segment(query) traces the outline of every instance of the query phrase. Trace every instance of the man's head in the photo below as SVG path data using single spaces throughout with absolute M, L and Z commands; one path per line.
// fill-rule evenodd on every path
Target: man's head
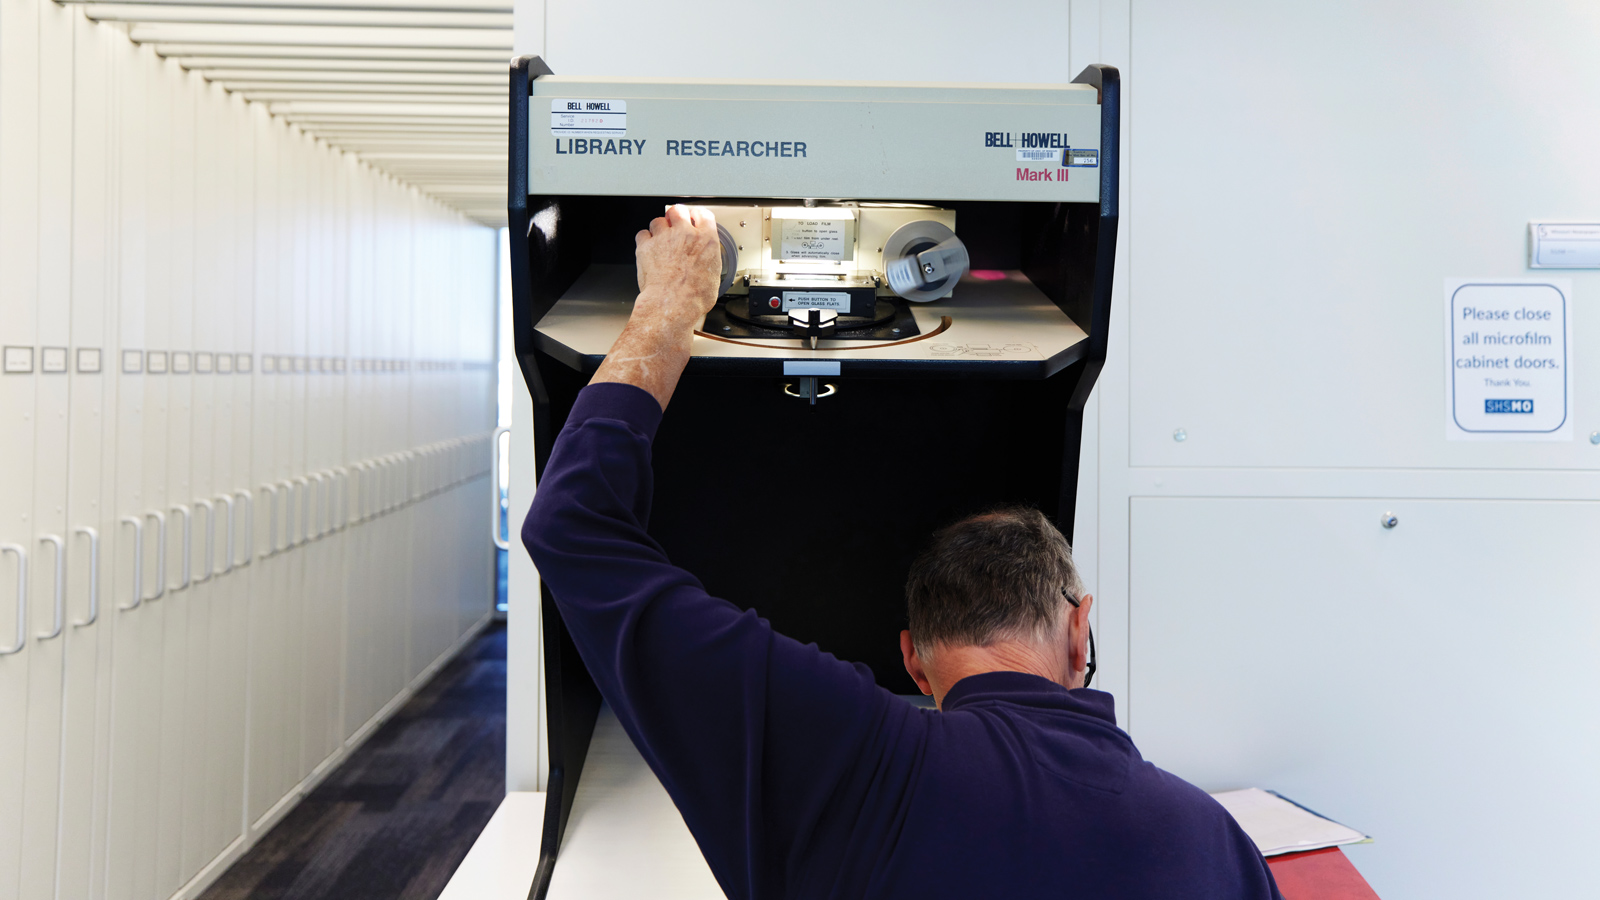
M 1068 687 L 1081 687 L 1087 661 L 1088 615 L 1093 599 L 1085 594 L 1066 539 L 1039 510 L 1010 506 L 967 518 L 936 532 L 929 548 L 912 566 L 906 588 L 910 627 L 901 640 L 906 667 L 921 689 L 942 702 L 944 692 L 960 678 L 986 671 L 1023 671 L 1049 678 Z

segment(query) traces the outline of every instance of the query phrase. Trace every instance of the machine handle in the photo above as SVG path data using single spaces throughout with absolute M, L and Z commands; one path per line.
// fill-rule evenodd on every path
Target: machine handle
M 15 598 L 17 606 L 16 621 L 16 642 L 14 646 L 0 650 L 0 656 L 11 655 L 19 652 L 26 646 L 27 630 L 27 558 L 26 549 L 19 544 L 0 544 L 0 555 L 7 553 L 15 553 L 17 557 L 17 581 Z
M 377 510 L 378 514 L 385 514 L 390 511 L 393 499 L 392 472 L 392 460 L 391 455 L 386 455 L 377 461 L 378 468 L 377 473 L 378 484 L 375 491 L 378 505 Z
M 338 503 L 337 493 L 339 482 L 337 470 L 331 468 L 324 471 L 324 475 L 327 480 L 327 486 L 325 490 L 325 504 L 324 517 L 326 528 L 326 533 L 332 534 L 338 531 L 336 511 Z
M 193 580 L 195 584 L 205 583 L 211 579 L 215 573 L 214 558 L 216 527 L 216 514 L 214 504 L 209 500 L 197 498 L 193 502 L 193 506 L 205 510 L 207 514 L 207 523 L 205 549 L 205 566 L 204 575 Z
M 290 546 L 298 546 L 307 542 L 310 538 L 310 530 L 312 495 L 312 491 L 309 479 L 304 476 L 298 476 L 291 479 L 299 488 L 297 495 L 301 498 L 296 509 L 295 519 L 300 523 L 300 539 Z M 294 522 L 290 522 L 290 534 L 291 540 L 293 535 Z
M 170 589 L 180 591 L 188 588 L 192 582 L 192 513 L 188 505 L 171 505 L 171 511 L 181 514 L 183 518 L 182 579 L 180 584 Z
M 120 519 L 120 524 L 128 524 L 134 528 L 133 564 L 133 601 L 129 606 L 118 605 L 118 610 L 125 611 L 137 609 L 143 603 L 143 520 L 134 516 L 125 516 Z
M 509 436 L 511 431 L 510 427 L 498 427 L 493 431 L 491 453 L 491 478 L 492 536 L 495 546 L 501 550 L 510 551 L 510 541 L 502 536 L 502 518 L 503 514 L 501 498 L 502 489 L 499 478 L 502 458 L 500 449 L 502 436 Z
M 247 525 L 245 543 L 246 554 L 242 562 L 236 562 L 233 553 L 233 539 L 234 529 L 233 506 L 229 503 L 229 526 L 228 533 L 229 565 L 227 571 L 231 570 L 235 565 L 242 567 L 250 565 L 254 558 L 254 543 L 253 494 L 248 490 L 241 489 L 235 492 L 233 496 L 244 500 L 246 505 L 245 516 Z
M 62 633 L 64 621 L 64 575 L 65 549 L 63 540 L 59 535 L 47 534 L 39 537 L 39 543 L 43 544 L 47 543 L 53 545 L 55 559 L 54 586 L 53 629 L 48 633 L 42 633 L 36 636 L 38 640 L 47 640 L 57 637 Z
M 152 519 L 156 520 L 158 527 L 157 549 L 158 553 L 157 566 L 157 589 L 155 595 L 144 598 L 147 601 L 155 601 L 164 597 L 167 590 L 165 577 L 166 571 L 167 539 L 167 522 L 165 514 L 158 510 L 150 510 L 145 513 L 146 520 Z
M 290 480 L 283 480 L 276 484 L 284 492 L 283 508 L 284 530 L 284 542 L 280 550 L 292 550 L 296 545 L 294 538 L 294 528 L 296 489 L 294 483 Z M 278 547 L 276 535 L 273 540 L 274 548 Z
M 235 520 L 235 510 L 232 496 L 225 494 L 219 494 L 214 498 L 226 507 L 225 514 L 227 518 L 225 545 L 225 565 L 218 574 L 229 574 L 235 565 L 235 543 L 234 538 Z
M 417 463 L 417 452 L 410 450 L 402 452 L 404 478 L 403 483 L 403 502 L 408 503 L 416 501 L 420 495 L 420 467 Z
M 340 516 L 338 530 L 342 532 L 347 528 L 350 522 L 350 472 L 348 466 L 341 466 L 336 471 L 340 480 L 339 503 Z
M 278 498 L 276 485 L 262 484 L 259 489 L 265 494 L 270 494 L 271 500 L 269 511 L 269 547 L 260 555 L 263 559 L 274 555 L 278 552 L 277 543 L 277 526 Z
M 316 482 L 315 487 L 308 483 L 307 492 L 308 499 L 306 506 L 307 525 L 306 530 L 308 539 L 317 540 L 324 536 L 326 532 L 323 527 L 324 523 L 327 518 L 327 511 L 329 495 L 325 481 L 325 475 L 321 472 L 311 473 L 309 478 Z M 316 498 L 317 488 L 322 488 L 322 501 L 315 514 L 312 510 L 312 505 Z M 314 535 L 310 534 L 311 526 L 314 522 L 318 528 Z
M 99 543 L 99 535 L 95 528 L 88 526 L 83 526 L 75 529 L 73 533 L 87 536 L 90 541 L 89 576 L 89 614 L 86 620 L 73 622 L 75 627 L 83 627 L 91 625 L 97 621 L 99 610 L 98 577 Z

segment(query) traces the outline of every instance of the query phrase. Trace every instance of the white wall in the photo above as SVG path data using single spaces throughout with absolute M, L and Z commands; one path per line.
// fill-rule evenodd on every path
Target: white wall
M 1184 3 L 1137 0 L 1132 4 L 1125 285 L 1129 288 L 1101 398 L 1099 528 L 1103 645 L 1125 646 L 1124 720 L 1149 757 L 1208 788 L 1267 785 L 1375 835 L 1377 843 L 1348 851 L 1383 898 L 1583 895 L 1593 890 L 1578 860 L 1600 831 L 1577 816 L 1600 801 L 1597 651 L 1589 546 L 1600 527 L 1600 450 L 1583 438 L 1599 427 L 1600 339 L 1586 312 L 1600 283 L 1595 272 L 1574 272 L 1577 440 L 1559 443 L 1469 443 L 1444 440 L 1443 279 L 1526 276 L 1527 221 L 1599 215 L 1600 59 L 1600 8 L 1579 3 Z M 1386 510 L 1400 517 L 1392 532 L 1378 524 Z
M 156 899 L 193 896 L 283 815 L 490 614 L 488 434 L 493 425 L 495 233 L 128 41 L 122 29 L 90 23 L 77 8 L 39 0 L 0 0 L 0 343 L 20 364 L 0 375 L 0 541 L 28 554 L 20 650 L 0 657 L 0 897 Z M 13 643 L 17 554 L 0 559 L 0 651 Z M 48 536 L 65 540 L 60 569 Z
M 540 52 L 562 74 L 1064 82 L 1091 61 L 1119 65 L 1125 77 L 1123 215 L 1109 363 L 1088 411 L 1076 549 L 1096 594 L 1102 685 L 1117 696 L 1121 718 L 1150 759 L 1212 790 L 1253 784 L 1277 789 L 1377 836 L 1348 852 L 1384 898 L 1583 894 L 1580 847 L 1600 832 L 1574 816 L 1600 802 L 1595 623 L 1586 548 L 1600 527 L 1600 450 L 1582 438 L 1600 427 L 1585 298 L 1600 288 L 1595 273 L 1575 272 L 1576 441 L 1551 444 L 1452 443 L 1444 441 L 1443 279 L 1525 276 L 1527 220 L 1599 217 L 1600 59 L 1600 8 L 1581 3 L 1181 3 L 1170 0 L 987 4 L 820 4 L 799 17 L 783 5 L 524 2 L 518 4 L 518 52 Z M 1401 518 L 1393 532 L 1378 525 L 1387 510 Z

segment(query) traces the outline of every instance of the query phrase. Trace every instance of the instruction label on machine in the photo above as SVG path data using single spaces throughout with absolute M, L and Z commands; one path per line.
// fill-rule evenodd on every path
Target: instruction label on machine
M 779 226 L 778 257 L 785 260 L 845 260 L 853 258 L 853 220 L 833 218 L 779 218 L 774 215 L 773 224 Z
M 557 137 L 578 136 L 619 137 L 626 136 L 626 100 L 613 100 L 551 99 L 551 134 Z
M 1571 439 L 1571 282 L 1565 279 L 1540 280 L 1450 279 L 1445 282 L 1447 320 L 1447 440 L 1563 441 Z
M 810 292 L 782 291 L 781 308 L 785 311 L 801 309 L 835 310 L 847 314 L 851 307 L 851 298 L 849 292 Z

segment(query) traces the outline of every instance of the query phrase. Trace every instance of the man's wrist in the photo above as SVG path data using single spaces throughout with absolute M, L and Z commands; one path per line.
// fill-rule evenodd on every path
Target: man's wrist
M 643 322 L 658 324 L 665 331 L 671 333 L 692 333 L 701 323 L 705 315 L 702 304 L 698 303 L 689 290 L 681 288 L 647 288 L 638 295 L 630 323 Z

